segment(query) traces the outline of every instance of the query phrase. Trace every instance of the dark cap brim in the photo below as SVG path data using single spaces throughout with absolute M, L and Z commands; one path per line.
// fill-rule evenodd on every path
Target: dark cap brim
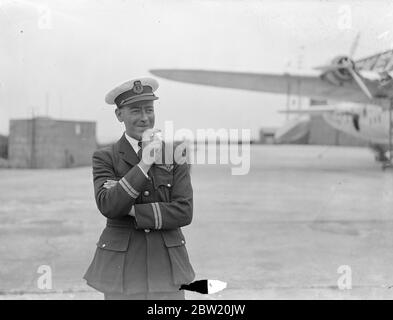
M 128 100 L 125 104 L 118 106 L 119 108 L 125 106 L 132 104 L 136 102 L 143 101 L 150 101 L 159 99 L 160 98 L 154 95 L 149 95 L 145 96 L 137 96 L 133 99 L 129 101 Z

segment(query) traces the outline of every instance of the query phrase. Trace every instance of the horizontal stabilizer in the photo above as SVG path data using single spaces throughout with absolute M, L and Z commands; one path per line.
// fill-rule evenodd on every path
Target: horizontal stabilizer
M 289 114 L 308 115 L 317 115 L 330 112 L 334 112 L 338 110 L 336 108 L 328 107 L 311 107 L 313 108 L 303 109 L 297 109 L 279 110 L 278 113 Z

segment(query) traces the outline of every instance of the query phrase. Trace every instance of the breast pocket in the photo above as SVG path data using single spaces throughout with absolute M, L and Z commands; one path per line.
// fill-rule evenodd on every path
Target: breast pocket
M 171 197 L 173 185 L 173 177 L 172 173 L 166 172 L 160 172 L 157 169 L 153 178 L 154 189 L 158 194 L 159 199 L 156 200 L 160 201 L 169 202 L 171 201 Z

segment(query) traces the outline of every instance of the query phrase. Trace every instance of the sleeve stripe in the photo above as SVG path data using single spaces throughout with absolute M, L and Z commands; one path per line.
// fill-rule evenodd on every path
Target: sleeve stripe
M 152 208 L 153 210 L 155 222 L 155 229 L 158 229 L 158 221 L 156 207 L 155 209 L 154 203 L 151 203 Z
M 130 191 L 137 195 L 139 195 L 139 192 L 134 189 L 128 182 L 124 177 L 121 179 L 124 183 L 127 187 L 128 187 Z
M 119 180 L 119 183 L 126 192 L 133 198 L 137 198 L 138 196 L 138 194 L 136 195 L 129 190 L 122 180 Z
M 158 229 L 161 229 L 162 227 L 162 216 L 160 208 L 158 203 L 153 203 L 156 207 L 158 218 Z

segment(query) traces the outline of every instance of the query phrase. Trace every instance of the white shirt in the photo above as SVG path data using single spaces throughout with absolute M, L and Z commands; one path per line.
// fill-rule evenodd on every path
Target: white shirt
M 139 149 L 138 143 L 139 141 L 131 137 L 125 133 L 125 136 L 128 142 L 130 143 L 134 150 L 136 154 L 138 153 Z
M 137 155 L 140 148 L 138 144 L 139 141 L 131 137 L 125 133 L 125 136 L 127 140 L 130 144 L 134 150 Z M 139 168 L 143 173 L 146 177 L 146 178 L 150 178 L 149 177 L 145 171 L 138 165 Z

